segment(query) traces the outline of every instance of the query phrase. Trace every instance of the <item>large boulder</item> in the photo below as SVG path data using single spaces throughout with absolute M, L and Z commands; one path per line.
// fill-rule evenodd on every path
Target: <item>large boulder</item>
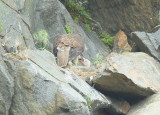
M 160 29 L 154 33 L 138 32 L 140 31 L 134 32 L 131 33 L 131 38 L 136 44 L 140 50 L 141 51 L 149 54 L 155 58 L 159 61 L 160 61 Z
M 72 72 L 67 69 L 63 69 L 57 66 L 56 61 L 55 63 L 55 58 L 50 52 L 46 51 L 31 50 L 27 50 L 19 53 L 8 53 L 3 56 L 3 60 L 5 60 L 6 66 L 8 71 L 12 74 L 12 78 L 14 78 L 14 95 L 9 94 L 8 87 L 4 87 L 3 88 L 5 89 L 0 91 L 4 96 L 6 91 L 6 102 L 3 102 L 2 105 L 6 104 L 10 108 L 9 114 L 14 115 L 28 115 L 32 114 L 37 115 L 48 115 L 52 114 L 57 115 L 88 115 L 92 114 L 97 115 L 106 115 L 105 111 L 109 114 L 120 115 L 127 112 L 129 109 L 129 104 L 124 101 L 119 101 L 111 99 L 105 96 L 98 92 L 87 84 L 86 82 L 79 78 Z M 11 85 L 4 82 L 4 86 Z M 10 73 L 8 76 L 5 72 L 6 77 L 10 77 Z M 11 104 L 10 98 L 13 95 Z
M 88 0 L 89 3 L 88 6 L 91 12 L 93 18 L 98 21 L 107 32 L 115 34 L 116 33 L 121 29 L 127 33 L 129 33 L 135 31 L 151 31 L 153 28 L 154 27 L 159 24 L 160 20 L 159 12 L 160 10 L 160 0 L 139 0 L 141 1 L 135 0 Z M 80 0 L 83 1 L 85 0 Z
M 155 94 L 149 97 L 144 100 L 133 106 L 127 115 L 159 115 L 160 111 L 159 107 L 160 103 L 160 94 L 158 93 L 159 94 Z
M 105 93 L 110 94 L 114 94 L 117 96 L 126 97 L 124 98 L 133 99 L 140 98 L 148 96 L 152 94 L 160 91 L 160 71 L 159 73 L 160 68 L 160 64 L 153 58 L 148 55 L 144 53 L 138 52 L 140 53 L 131 53 L 128 52 L 120 54 L 115 53 L 111 53 L 107 59 L 105 68 L 103 69 L 102 70 L 101 74 L 99 74 L 97 79 L 95 81 L 95 87 Z

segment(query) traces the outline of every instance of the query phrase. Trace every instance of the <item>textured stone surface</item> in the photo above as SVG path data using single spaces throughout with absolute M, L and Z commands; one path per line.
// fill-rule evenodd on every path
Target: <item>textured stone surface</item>
M 136 44 L 138 46 L 140 50 L 141 51 L 149 54 L 155 58 L 159 61 L 160 61 L 160 29 L 154 33 L 150 33 L 140 32 L 139 31 L 131 33 L 131 38 Z
M 131 51 L 131 47 L 128 43 L 126 34 L 122 31 L 120 30 L 116 35 L 114 40 L 114 44 L 113 51 L 118 53 L 122 53 L 122 52 L 126 51 L 130 52 Z
M 149 97 L 144 100 L 133 106 L 127 115 L 159 115 L 160 111 L 159 107 L 160 103 L 160 94 L 158 93 L 159 94 L 155 94 Z
M 49 51 L 29 50 L 35 48 L 35 43 L 33 37 L 34 33 L 44 29 L 49 33 L 49 48 L 53 49 L 53 39 L 58 35 L 66 33 L 65 29 L 65 25 L 70 26 L 72 31 L 81 35 L 86 41 L 86 48 L 83 54 L 85 57 L 91 60 L 96 57 L 96 53 L 100 53 L 106 57 L 110 51 L 108 47 L 101 43 L 97 36 L 94 32 L 89 32 L 75 23 L 66 9 L 58 0 L 0 0 L 0 25 L 2 25 L 2 32 L 0 32 L 0 77 L 0 114 L 5 115 L 53 115 L 88 115 L 92 114 L 97 115 L 106 115 L 106 113 L 110 115 L 119 115 L 126 114 L 130 107 L 130 106 L 126 101 L 114 99 L 106 97 L 94 89 L 68 69 L 63 69 L 57 66 L 54 56 Z M 138 58 L 136 63 L 132 63 L 132 59 L 128 61 L 128 66 L 123 63 L 119 70 L 120 72 L 124 72 L 129 65 L 135 64 L 134 69 L 137 67 L 143 68 L 146 78 L 142 77 L 144 79 L 136 80 L 137 75 L 136 72 L 140 72 L 139 68 L 126 74 L 130 74 L 136 77 L 132 80 L 137 83 L 135 87 L 143 85 L 137 90 L 139 91 L 132 93 L 137 95 L 144 96 L 149 95 L 155 91 L 159 90 L 159 75 L 158 73 L 159 67 L 154 60 L 146 56 L 142 58 Z M 142 60 L 146 65 L 143 67 L 138 65 L 138 60 Z M 119 88 L 120 84 L 119 82 L 115 81 L 116 86 Z M 130 88 L 135 90 L 132 82 Z M 122 94 L 127 93 L 123 89 L 122 87 Z M 133 57 L 135 56 L 127 54 L 127 57 Z M 122 59 L 118 57 L 117 62 Z M 149 65 L 148 69 L 144 68 L 148 65 Z M 146 28 L 151 27 L 147 24 Z M 111 2 L 115 4 L 115 0 Z M 152 75 L 152 79 L 148 78 Z M 150 25 L 153 22 L 149 22 Z M 114 25 L 112 29 L 114 31 Z M 155 78 L 156 74 L 158 78 Z M 130 83 L 130 80 L 126 80 Z
M 120 54 L 112 53 L 111 53 L 107 59 L 106 63 L 106 67 L 102 72 L 100 76 L 100 77 L 95 80 L 95 87 L 107 93 L 108 92 L 109 92 L 118 96 L 119 95 L 123 96 L 124 97 L 134 98 L 139 97 L 148 96 L 156 92 L 159 92 L 160 90 L 160 74 L 159 69 L 160 71 L 160 65 L 158 62 L 148 55 L 144 53 L 126 53 L 128 52 Z
M 73 73 L 67 69 L 63 69 L 57 66 L 54 56 L 50 52 L 46 51 L 42 51 L 34 50 L 36 51 L 27 50 L 18 54 L 14 55 L 10 53 L 5 55 L 3 58 L 7 64 L 8 70 L 12 75 L 14 79 L 14 94 L 12 99 L 12 103 L 10 109 L 9 114 L 14 115 L 28 115 L 32 114 L 37 115 L 48 115 L 52 114 L 57 115 L 61 114 L 70 115 L 89 115 L 93 113 L 98 113 L 94 115 L 99 115 L 99 112 L 102 110 L 119 115 L 124 112 L 123 108 L 118 104 L 124 105 L 123 101 L 119 101 L 115 100 L 114 101 L 98 92 L 87 84 L 86 82 L 79 78 Z M 25 54 L 26 58 L 19 58 L 22 56 L 24 57 L 23 53 Z M 6 103 L 2 103 L 2 105 L 4 104 Z
M 151 31 L 153 28 L 154 27 L 159 24 L 160 20 L 159 12 L 160 10 L 160 0 L 140 0 L 142 1 L 134 0 L 88 0 L 89 2 L 89 9 L 91 10 L 92 16 L 95 20 L 99 21 L 103 28 L 107 30 L 107 32 L 112 33 L 116 33 L 121 29 L 127 33 L 138 30 L 141 31 Z
M 65 27 L 67 25 L 70 27 L 72 32 L 76 34 L 80 34 L 83 39 L 85 39 L 85 50 L 83 54 L 87 59 L 92 60 L 96 58 L 96 54 L 99 53 L 104 54 L 102 55 L 107 56 L 110 51 L 110 49 L 106 46 L 100 44 L 102 44 L 98 37 L 96 36 L 91 32 L 90 34 L 86 34 L 86 32 L 78 25 L 73 21 L 69 13 L 63 5 L 57 0 L 48 0 L 46 1 L 37 2 L 33 7 L 35 8 L 34 12 L 31 12 L 32 15 L 34 13 L 33 17 L 31 17 L 31 25 L 32 25 L 31 29 L 33 33 L 39 31 L 40 29 L 44 29 L 48 31 L 50 38 L 49 46 L 52 50 L 53 46 L 53 39 L 57 36 L 62 34 L 66 34 Z M 95 45 L 95 41 L 96 39 L 96 43 Z M 98 48 L 97 46 L 98 44 Z
M 12 75 L 8 69 L 6 63 L 3 59 L 2 56 L 3 58 L 2 54 L 1 54 L 0 55 L 0 114 L 3 115 L 7 115 L 9 114 L 9 110 L 12 102 L 12 97 L 14 93 L 14 79 Z M 4 51 L 0 43 L 0 49 L 1 53 L 3 53 L 4 53 Z
M 10 7 L 9 5 L 13 3 L 8 1 L 10 4 L 6 4 L 1 1 L 0 2 L 0 22 L 2 26 L 2 32 L 0 34 L 2 36 L 1 43 L 2 41 L 2 46 L 5 48 L 6 52 L 11 52 L 15 51 L 18 46 L 20 48 L 18 49 L 30 48 L 34 48 L 34 44 L 33 39 L 27 24 L 24 21 L 21 17 L 19 13 Z

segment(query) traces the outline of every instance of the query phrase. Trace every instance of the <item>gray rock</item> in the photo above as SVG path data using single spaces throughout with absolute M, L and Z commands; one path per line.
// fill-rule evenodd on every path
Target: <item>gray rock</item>
M 14 86 L 14 96 L 13 96 L 9 114 L 16 115 L 28 115 L 32 114 L 37 115 L 48 115 L 52 114 L 57 115 L 89 115 L 95 112 L 95 115 L 100 115 L 97 113 L 101 110 L 109 111 L 110 112 L 119 115 L 123 113 L 123 108 L 118 106 L 118 101 L 113 101 L 109 98 L 104 96 L 91 87 L 84 81 L 78 77 L 72 72 L 66 69 L 63 69 L 57 66 L 54 57 L 50 52 L 46 51 L 42 51 L 34 50 L 36 51 L 27 50 L 24 52 L 22 52 L 16 55 L 10 53 L 4 56 L 3 58 L 7 64 L 8 69 L 12 75 L 15 81 Z
M 160 103 L 160 94 L 158 93 L 159 94 L 155 94 L 145 99 L 137 104 L 133 106 L 127 115 L 159 115 L 160 111 L 159 107 Z
M 1 63 L 0 68 L 0 77 L 1 75 L 0 83 L 0 114 L 5 115 L 50 115 L 88 115 L 92 114 L 99 115 L 100 113 L 105 114 L 104 111 L 115 115 L 119 115 L 125 113 L 119 105 L 120 101 L 116 100 L 116 102 L 98 92 L 87 84 L 86 82 L 82 80 L 73 73 L 71 71 L 58 67 L 55 61 L 55 57 L 50 53 L 46 51 L 33 51 L 28 49 L 34 49 L 35 45 L 33 37 L 32 37 L 34 33 L 42 29 L 46 29 L 50 36 L 49 48 L 53 48 L 53 38 L 58 35 L 66 33 L 65 29 L 65 25 L 69 25 L 74 33 L 78 33 L 86 39 L 86 49 L 84 53 L 84 56 L 90 59 L 94 58 L 96 54 L 100 52 L 106 56 L 110 50 L 107 46 L 102 46 L 100 41 L 94 33 L 88 33 L 81 28 L 81 27 L 74 23 L 70 15 L 63 5 L 57 0 L 12 0 L 0 0 L 0 22 L 2 25 L 2 31 L 0 34 L 0 47 L 1 51 L 0 56 Z M 98 46 L 94 45 L 98 43 Z
M 1 0 L 1 1 L 12 9 L 17 11 L 22 9 L 24 6 L 25 0 L 19 0 L 21 1 L 17 0 L 16 1 L 12 0 Z
M 9 72 L 6 64 L 2 57 L 2 54 L 0 54 L 0 114 L 3 115 L 7 115 L 9 114 L 9 110 L 12 102 L 12 97 L 14 93 L 14 79 L 10 72 Z M 4 52 L 4 51 L 0 43 L 0 49 L 3 54 Z
M 131 39 L 134 41 L 141 51 L 142 51 L 149 54 L 155 58 L 159 61 L 160 61 L 160 35 L 159 37 L 160 33 L 160 29 L 154 33 L 137 32 L 135 32 L 131 33 Z
M 95 81 L 95 87 L 100 90 L 106 93 L 109 93 L 114 94 L 118 96 L 126 97 L 131 99 L 135 99 L 139 97 L 143 97 L 148 96 L 156 92 L 159 92 L 160 90 L 160 71 L 159 73 L 160 68 L 160 64 L 155 60 L 151 57 L 144 53 L 126 53 L 128 52 L 120 54 L 112 53 L 111 53 L 107 59 L 105 68 L 101 73 L 97 79 Z
M 34 44 L 32 36 L 28 27 L 25 22 L 17 12 L 18 11 L 13 10 L 10 6 L 7 5 L 1 1 L 0 2 L 0 22 L 2 26 L 2 33 L 1 31 L 0 36 L 2 36 L 2 44 L 6 51 L 8 52 L 12 52 L 18 49 L 15 48 L 19 47 L 19 49 L 23 49 L 27 47 L 28 48 L 34 48 Z M 12 2 L 11 3 L 12 5 Z

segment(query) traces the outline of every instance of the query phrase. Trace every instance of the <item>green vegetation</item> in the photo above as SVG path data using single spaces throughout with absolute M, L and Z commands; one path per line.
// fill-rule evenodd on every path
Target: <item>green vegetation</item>
M 5 21 L 1 20 L 0 23 L 0 34 L 2 32 L 3 26 L 3 25 Z
M 89 12 L 83 7 L 83 4 L 87 3 L 85 2 L 81 3 L 83 2 L 79 2 L 75 0 L 69 0 L 66 2 L 66 6 L 70 13 L 71 13 L 72 17 L 75 17 L 79 19 L 77 20 L 84 22 L 82 23 L 87 23 L 91 18 L 91 16 Z
M 86 1 L 82 2 L 81 2 L 77 0 L 66 0 L 65 4 L 72 17 L 74 18 L 74 22 L 79 23 L 81 22 L 84 23 L 86 29 L 90 32 L 92 32 L 93 29 L 91 28 L 93 28 L 91 24 L 91 21 L 96 23 L 98 23 L 91 18 L 91 14 L 88 12 L 84 6 L 85 6 L 87 2 Z M 111 47 L 113 46 L 114 38 L 114 36 L 110 36 L 107 32 L 101 30 L 99 30 L 103 32 L 100 32 L 99 37 L 103 43 Z M 69 26 L 65 26 L 65 28 L 67 32 L 68 33 L 72 33 L 72 32 Z
M 92 104 L 93 102 L 90 97 L 86 96 L 84 97 L 87 102 L 87 105 L 90 110 L 92 109 Z
M 96 59 L 94 60 L 93 64 L 96 66 L 102 63 L 103 61 L 103 56 L 101 54 L 97 53 L 96 55 Z
M 70 27 L 71 26 L 65 25 L 65 29 L 67 33 L 68 34 L 72 34 L 73 32 Z
M 102 31 L 100 35 L 100 38 L 102 42 L 111 47 L 113 46 L 115 36 L 114 38 L 114 36 L 110 36 L 109 34 L 104 31 Z
M 36 40 L 36 44 L 34 45 L 38 46 L 36 47 L 42 50 L 45 49 L 47 49 L 48 38 L 49 36 L 46 30 L 41 30 L 38 32 L 33 34 L 34 39 Z
M 92 30 L 91 26 L 89 22 L 91 21 L 89 20 L 92 20 L 90 13 L 85 9 L 86 8 L 82 6 L 87 3 L 86 1 L 82 3 L 82 2 L 74 0 L 69 0 L 66 2 L 66 6 L 70 13 L 74 19 L 74 22 L 79 23 L 79 22 L 83 22 L 84 23 L 87 30 L 91 32 Z
M 79 18 L 77 17 L 75 17 L 74 20 L 75 23 L 79 23 Z
M 90 24 L 85 24 L 85 28 L 90 32 L 92 31 L 92 28 Z
M 160 25 L 158 25 L 153 28 L 160 28 Z

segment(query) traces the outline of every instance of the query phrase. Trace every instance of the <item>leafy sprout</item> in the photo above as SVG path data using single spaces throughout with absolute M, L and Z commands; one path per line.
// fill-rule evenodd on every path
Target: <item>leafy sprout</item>
M 104 31 L 102 31 L 100 35 L 101 41 L 107 45 L 111 47 L 113 46 L 114 41 L 115 37 L 110 35 Z
M 79 18 L 77 17 L 75 17 L 74 20 L 75 23 L 78 23 L 79 22 Z
M 103 56 L 99 53 L 96 54 L 96 58 L 93 63 L 93 64 L 97 66 L 98 65 L 102 63 L 103 61 Z
M 74 0 L 70 0 L 68 1 L 67 1 L 66 5 L 68 10 L 69 10 L 73 18 L 74 17 L 78 18 L 78 21 L 81 21 L 85 23 L 88 23 L 90 19 L 92 19 L 90 14 L 83 6 L 83 4 L 86 4 L 86 2 L 81 3 L 83 2 L 79 2 Z
M 68 34 L 72 34 L 73 32 L 70 27 L 71 26 L 65 25 L 65 29 L 67 33 Z
M 153 28 L 160 28 L 160 25 L 158 25 Z
M 86 29 L 90 32 L 92 31 L 91 25 L 89 24 L 85 24 Z
M 33 36 L 36 41 L 36 46 L 40 49 L 45 49 L 47 45 L 48 41 L 48 38 L 49 36 L 46 30 L 41 30 L 38 32 L 33 34 Z
M 90 110 L 92 109 L 92 106 L 93 102 L 89 96 L 86 96 L 84 97 L 87 102 L 87 105 Z

